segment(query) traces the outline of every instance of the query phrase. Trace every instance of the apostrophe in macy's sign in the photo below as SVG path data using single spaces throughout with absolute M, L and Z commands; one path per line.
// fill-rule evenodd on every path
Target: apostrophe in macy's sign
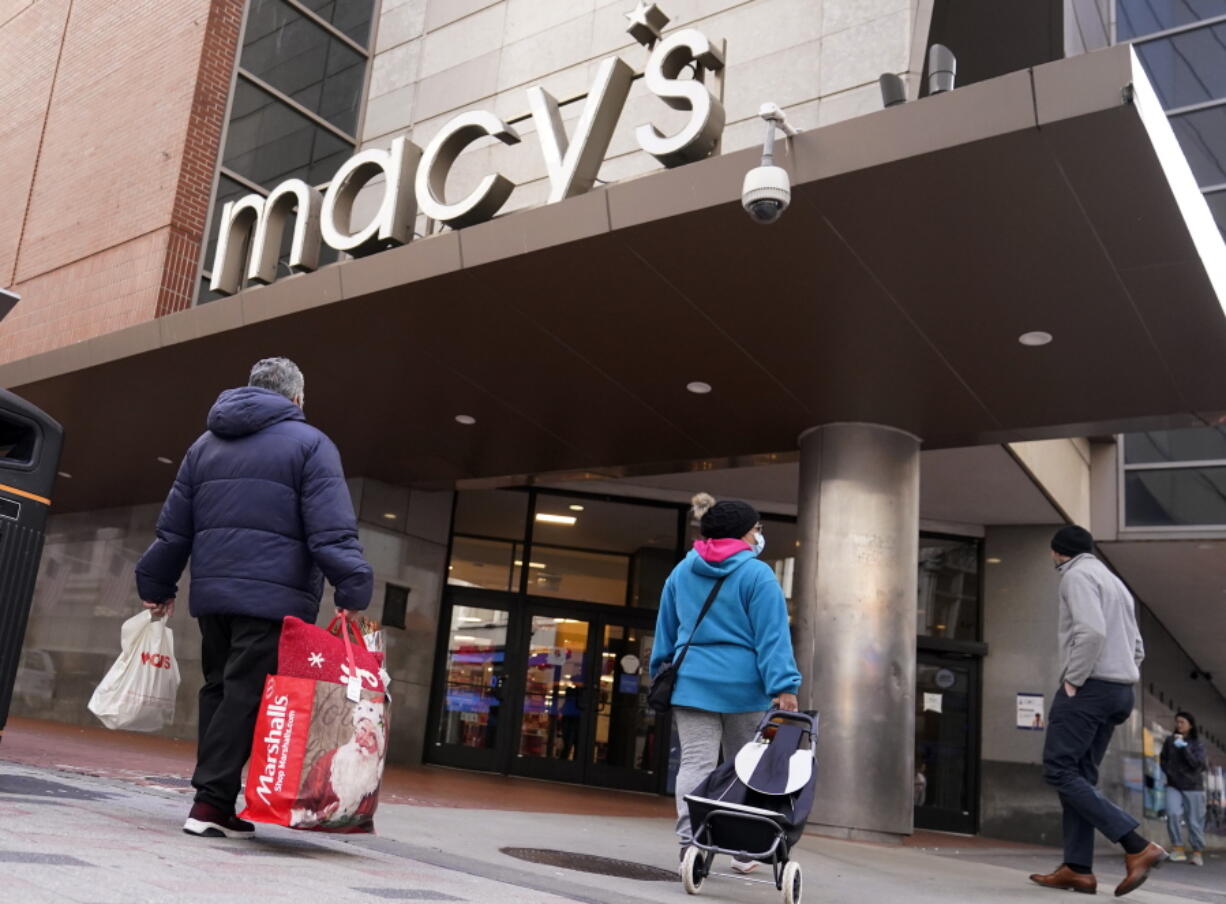
M 295 219 L 288 264 L 295 273 L 317 268 L 322 241 L 338 251 L 364 254 L 411 242 L 418 213 L 456 229 L 489 220 L 503 207 L 516 186 L 498 172 L 487 174 L 466 197 L 452 201 L 445 196 L 447 177 L 459 155 L 473 142 L 490 136 L 509 146 L 522 140 L 514 128 L 491 112 L 480 110 L 460 114 L 444 125 L 423 150 L 403 136 L 393 140 L 389 149 L 371 149 L 357 153 L 340 167 L 323 193 L 300 179 L 287 179 L 263 197 L 254 193 L 223 205 L 210 288 L 225 295 L 236 293 L 245 279 L 267 285 L 275 280 L 283 234 L 291 216 Z M 663 38 L 661 33 L 669 18 L 653 3 L 639 0 L 626 31 L 651 51 L 644 75 L 647 88 L 672 108 L 691 114 L 683 128 L 667 137 L 651 123 L 640 125 L 635 132 L 638 145 L 667 168 L 706 158 L 712 153 L 724 128 L 726 112 L 704 82 L 705 75 L 724 68 L 724 52 L 697 29 L 683 29 Z M 587 192 L 595 182 L 634 79 L 633 70 L 616 55 L 600 63 L 572 137 L 566 136 L 558 101 L 538 85 L 526 91 L 550 185 L 547 204 Z M 359 192 L 375 177 L 383 177 L 382 199 L 375 217 L 361 229 L 353 230 L 350 215 Z M 693 78 L 678 78 L 686 68 L 693 68 Z

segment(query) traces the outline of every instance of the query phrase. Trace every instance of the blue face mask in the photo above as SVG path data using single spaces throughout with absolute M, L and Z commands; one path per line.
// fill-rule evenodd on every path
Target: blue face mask
M 753 545 L 753 549 L 755 556 L 761 556 L 766 546 L 766 540 L 764 534 L 759 530 L 755 535 L 755 541 Z

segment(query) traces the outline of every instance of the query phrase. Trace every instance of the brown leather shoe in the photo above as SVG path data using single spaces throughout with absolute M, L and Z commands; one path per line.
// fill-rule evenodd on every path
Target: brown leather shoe
M 1168 851 L 1152 841 L 1144 850 L 1136 854 L 1125 855 L 1126 877 L 1117 887 L 1114 895 L 1118 897 L 1128 894 L 1141 886 L 1148 878 L 1151 870 L 1161 867 L 1169 857 Z
M 1062 864 L 1057 870 L 1049 874 L 1033 874 L 1029 877 L 1032 882 L 1045 887 L 1062 890 L 1070 890 L 1085 894 L 1097 894 L 1097 880 L 1093 874 L 1082 874 L 1075 872 L 1066 865 Z

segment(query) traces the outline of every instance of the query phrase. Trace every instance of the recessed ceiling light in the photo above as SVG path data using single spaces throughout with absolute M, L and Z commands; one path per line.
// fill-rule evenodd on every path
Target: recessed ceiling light
M 72 474 L 62 471 L 58 471 L 57 474 L 58 476 L 67 479 L 72 479 Z
M 1002 561 L 1002 559 L 998 557 L 989 557 L 985 560 L 987 564 L 1000 564 Z
M 1053 341 L 1053 335 L 1044 331 L 1032 331 L 1021 334 L 1017 340 L 1023 345 L 1030 347 L 1037 347 L 1047 345 Z
M 686 389 L 693 394 L 709 394 L 712 390 L 712 386 L 708 383 L 701 381 L 692 381 L 686 385 Z
M 383 516 L 386 519 L 391 520 L 395 520 L 397 516 L 395 513 L 389 513 L 384 513 Z
M 169 465 L 173 463 L 172 459 L 163 456 L 159 456 L 156 460 L 160 463 Z
M 577 518 L 570 516 L 558 515 L 543 513 L 537 513 L 535 519 L 541 522 L 568 526 L 572 526 L 576 523 Z
M 568 506 L 569 510 L 577 512 L 580 512 L 584 510 L 584 506 L 577 504 L 573 504 Z
M 476 423 L 476 419 L 470 415 L 462 414 L 455 417 L 456 422 L 463 425 L 473 425 Z

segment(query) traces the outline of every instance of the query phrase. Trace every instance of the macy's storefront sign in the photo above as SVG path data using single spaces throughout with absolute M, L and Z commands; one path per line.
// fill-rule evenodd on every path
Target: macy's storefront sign
M 456 229 L 489 220 L 502 208 L 516 186 L 500 173 L 488 173 L 464 199 L 448 200 L 444 190 L 449 172 L 460 154 L 473 142 L 490 136 L 509 146 L 522 140 L 514 128 L 492 113 L 482 110 L 459 114 L 443 126 L 424 150 L 402 136 L 393 140 L 389 149 L 370 149 L 357 153 L 340 167 L 323 193 L 299 178 L 280 183 L 265 198 L 255 193 L 223 205 L 210 286 L 213 291 L 234 295 L 246 280 L 267 285 L 275 280 L 283 235 L 291 216 L 295 219 L 288 264 L 295 273 L 316 269 L 322 242 L 337 250 L 361 255 L 410 242 L 418 213 Z M 636 128 L 637 144 L 668 168 L 709 157 L 726 123 L 723 106 L 704 83 L 704 75 L 724 68 L 724 52 L 697 29 L 683 29 L 663 38 L 660 33 L 669 20 L 655 4 L 642 0 L 628 16 L 631 36 L 652 50 L 644 75 L 647 88 L 672 108 L 690 113 L 685 126 L 667 137 L 649 122 Z M 601 62 L 571 138 L 565 134 L 558 101 L 538 85 L 526 91 L 550 185 L 547 204 L 583 193 L 592 188 L 633 82 L 633 70 L 616 55 Z M 382 198 L 373 220 L 355 230 L 350 217 L 359 192 L 375 177 L 382 177 Z M 686 68 L 693 68 L 693 78 L 678 78 Z

